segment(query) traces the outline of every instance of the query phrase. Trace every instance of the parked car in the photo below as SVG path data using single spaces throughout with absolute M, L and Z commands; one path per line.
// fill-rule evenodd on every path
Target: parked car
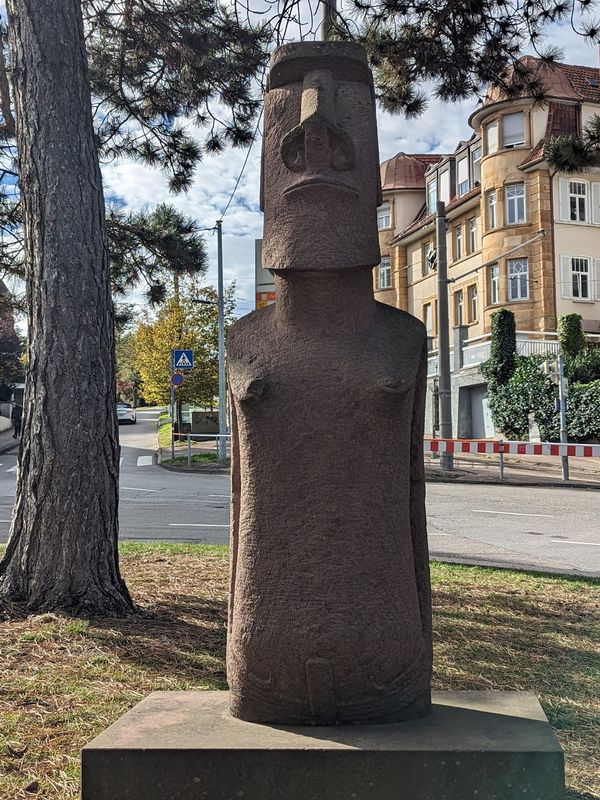
M 130 406 L 126 404 L 122 403 L 117 403 L 117 415 L 119 424 L 124 423 L 136 424 L 136 413 L 134 409 Z

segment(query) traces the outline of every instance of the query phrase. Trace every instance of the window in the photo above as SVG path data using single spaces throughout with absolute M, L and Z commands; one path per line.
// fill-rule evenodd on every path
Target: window
M 480 184 L 481 180 L 481 165 L 482 149 L 480 144 L 471 151 L 472 175 L 473 184 Z
M 391 288 L 391 261 L 390 257 L 382 257 L 381 261 L 378 268 L 377 277 L 377 289 L 381 290 Z
M 430 213 L 435 213 L 437 205 L 437 177 L 436 177 L 427 183 L 427 208 Z
M 465 194 L 469 191 L 469 164 L 468 159 L 466 156 L 457 161 L 457 173 L 458 195 L 461 196 Z
M 477 222 L 476 218 L 473 218 L 468 221 L 469 243 L 469 252 L 472 253 L 476 251 L 477 247 Z
M 424 276 L 435 269 L 435 261 L 436 255 L 434 246 L 432 241 L 428 241 L 423 245 L 422 260 L 422 272 Z
M 523 300 L 528 298 L 528 258 L 508 259 L 509 299 L 511 301 Z
M 475 322 L 478 318 L 478 307 L 477 286 L 473 285 L 468 288 L 469 310 L 469 322 Z
M 461 259 L 463 254 L 462 251 L 462 225 L 456 225 L 454 231 L 454 245 L 455 243 L 454 252 L 455 260 Z
M 459 326 L 463 325 L 464 319 L 464 299 L 463 292 L 464 291 L 460 290 L 454 293 L 454 311 L 455 325 Z
M 587 190 L 587 183 L 579 181 L 569 181 L 569 213 L 571 221 L 585 222 L 587 218 L 586 210 Z
M 498 125 L 497 121 L 489 122 L 485 127 L 486 152 L 489 154 L 494 153 L 498 150 Z
M 450 174 L 448 169 L 444 170 L 446 171 L 441 172 L 439 177 L 440 183 L 439 200 L 447 203 L 450 199 Z
M 383 203 L 377 210 L 377 226 L 379 230 L 391 227 L 391 222 L 390 203 Z
M 496 191 L 492 190 L 487 193 L 487 225 L 488 229 L 492 229 L 496 228 L 497 224 L 497 198 Z
M 504 148 L 509 148 L 524 144 L 525 140 L 524 119 L 524 115 L 522 111 L 517 113 L 509 114 L 502 116 L 503 144 Z
M 489 301 L 490 305 L 497 305 L 500 301 L 500 269 L 498 263 L 489 267 Z
M 572 295 L 573 299 L 587 300 L 591 299 L 590 292 L 590 259 L 582 257 L 576 257 L 571 259 L 571 275 Z
M 428 334 L 431 335 L 433 334 L 433 324 L 432 307 L 431 303 L 428 303 L 423 306 L 423 321 L 425 325 Z
M 505 216 L 507 225 L 525 223 L 525 189 L 524 184 L 515 184 L 506 187 L 505 192 Z

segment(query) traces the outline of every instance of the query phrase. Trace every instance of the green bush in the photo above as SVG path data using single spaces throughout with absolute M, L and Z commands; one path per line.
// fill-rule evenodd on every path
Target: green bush
M 558 321 L 558 332 L 560 345 L 562 352 L 565 357 L 575 358 L 585 350 L 586 344 L 582 326 L 582 316 L 576 313 L 572 313 L 561 316 Z
M 587 384 L 600 379 L 600 348 L 594 348 L 578 353 L 575 357 L 569 356 L 565 356 L 565 373 L 571 383 L 576 383 Z
M 578 441 L 587 441 L 591 439 L 600 439 L 600 379 L 587 384 L 575 384 L 570 387 L 567 409 L 567 427 L 569 438 Z
M 488 384 L 488 402 L 495 426 L 508 439 L 527 440 L 529 432 L 529 414 L 533 414 L 535 421 L 539 427 L 542 441 L 560 441 L 559 415 L 555 408 L 558 395 L 558 388 L 539 368 L 544 359 L 542 356 L 517 357 L 515 372 L 504 386 L 493 383 Z M 567 410 L 567 426 L 569 441 L 582 442 L 600 438 L 600 379 L 587 384 L 579 383 L 570 383 Z

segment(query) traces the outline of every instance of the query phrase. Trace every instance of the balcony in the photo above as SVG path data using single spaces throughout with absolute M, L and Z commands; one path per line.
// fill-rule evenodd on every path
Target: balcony
M 559 352 L 560 347 L 556 333 L 552 332 L 543 333 L 545 338 L 531 338 L 537 334 L 531 331 L 517 331 L 517 353 L 522 356 L 540 355 L 545 356 L 553 356 Z M 481 336 L 466 340 L 462 350 L 462 369 L 474 368 L 490 358 L 491 350 L 490 334 Z M 439 368 L 438 363 L 438 350 L 431 350 L 428 362 L 427 377 L 434 377 L 438 375 Z M 586 334 L 586 339 L 596 343 L 600 343 L 600 335 L 594 334 Z M 451 372 L 454 372 L 454 352 L 450 351 Z

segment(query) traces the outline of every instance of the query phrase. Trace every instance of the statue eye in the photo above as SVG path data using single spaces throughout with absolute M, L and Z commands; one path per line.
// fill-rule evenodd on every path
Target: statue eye
M 301 128 L 284 137 L 281 147 L 281 154 L 284 163 L 289 170 L 296 172 L 300 172 L 306 169 L 306 161 L 304 131 Z

